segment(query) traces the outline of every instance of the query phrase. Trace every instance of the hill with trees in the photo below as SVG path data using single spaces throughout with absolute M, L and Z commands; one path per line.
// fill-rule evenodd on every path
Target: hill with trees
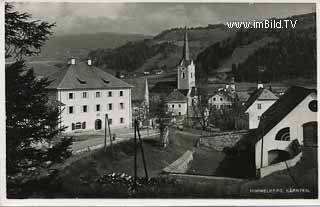
M 197 71 L 197 78 L 210 77 L 225 74 L 223 77 L 235 76 L 237 81 L 256 81 L 262 76 L 264 81 L 274 81 L 301 76 L 309 77 L 314 75 L 316 71 L 316 38 L 315 13 L 294 16 L 284 19 L 298 20 L 295 28 L 279 29 L 230 29 L 221 24 L 211 25 L 200 27 L 188 28 L 188 36 L 191 55 L 196 62 Z M 161 69 L 168 72 L 174 71 L 181 57 L 184 34 L 184 27 L 165 30 L 152 38 L 134 42 L 130 42 L 124 45 L 114 49 L 99 49 L 91 51 L 89 54 L 94 60 L 94 64 L 106 70 L 129 72 L 136 72 L 151 71 Z
M 295 28 L 277 29 L 240 29 L 233 39 L 228 39 L 214 44 L 210 46 L 197 56 L 197 71 L 199 76 L 205 76 L 215 75 L 221 72 L 225 73 L 230 71 L 237 81 L 257 81 L 257 79 L 264 81 L 277 81 L 290 78 L 294 78 L 302 76 L 307 77 L 311 77 L 316 74 L 316 36 L 315 13 L 308 14 L 290 17 L 291 20 L 298 20 Z

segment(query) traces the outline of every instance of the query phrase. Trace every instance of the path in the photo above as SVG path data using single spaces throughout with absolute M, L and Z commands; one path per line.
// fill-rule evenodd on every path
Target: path
M 86 151 L 93 150 L 98 148 L 102 148 L 104 145 L 104 133 L 102 132 L 101 134 L 101 132 L 97 134 L 90 134 L 84 136 L 88 136 L 86 140 L 73 142 L 72 148 L 73 154 L 75 154 Z M 132 131 L 128 133 L 128 131 L 121 133 L 123 134 L 118 134 L 116 138 L 113 142 L 114 143 L 118 143 L 123 141 L 128 140 L 134 137 L 134 133 Z M 146 130 L 141 131 L 141 138 L 147 138 L 149 133 L 149 137 L 153 137 L 159 135 L 158 130 L 150 129 L 149 128 L 149 132 Z M 107 135 L 107 145 L 111 144 L 110 143 L 110 139 L 108 133 Z

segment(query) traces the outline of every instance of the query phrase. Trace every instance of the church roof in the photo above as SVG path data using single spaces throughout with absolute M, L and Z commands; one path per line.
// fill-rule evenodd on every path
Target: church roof
M 184 41 L 183 50 L 182 57 L 180 62 L 180 66 L 186 66 L 190 65 L 192 61 L 190 55 L 189 47 L 188 42 L 187 28 L 186 26 L 185 31 Z
M 89 66 L 83 62 L 79 62 L 74 65 L 70 64 L 56 72 L 52 74 L 47 78 L 51 81 L 50 85 L 47 87 L 50 89 L 102 89 L 127 88 L 131 88 L 132 86 L 125 82 L 102 70 L 94 66 Z
M 166 102 L 185 102 L 187 101 L 187 97 L 180 92 L 180 91 L 176 89 L 174 90 L 170 93 L 166 99 Z
M 261 117 L 258 129 L 260 136 L 256 137 L 256 142 L 261 138 L 261 134 L 265 135 L 284 118 L 301 102 L 310 94 L 313 93 L 317 93 L 317 89 L 309 89 L 301 87 L 293 86 L 288 89 L 285 94 L 280 97 L 267 111 L 265 111 Z
M 183 55 L 182 59 L 187 60 L 185 61 L 189 61 L 191 60 L 190 57 L 188 42 L 187 29 L 186 27 L 185 29 L 185 33 L 184 42 L 183 51 Z

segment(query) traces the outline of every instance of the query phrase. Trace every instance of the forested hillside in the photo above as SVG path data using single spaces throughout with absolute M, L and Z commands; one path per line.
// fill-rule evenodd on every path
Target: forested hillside
M 289 17 L 293 20 L 298 20 L 297 24 L 295 28 L 280 29 L 230 29 L 223 25 L 209 25 L 205 27 L 188 28 L 189 47 L 192 56 L 196 63 L 196 68 L 197 78 L 201 78 L 214 77 L 218 74 L 228 74 L 223 77 L 235 76 L 237 81 L 256 81 L 261 78 L 265 81 L 276 81 L 301 76 L 306 77 L 313 76 L 316 72 L 316 34 L 315 13 Z M 113 49 L 99 49 L 91 51 L 89 55 L 94 59 L 94 64 L 106 70 L 129 72 L 136 71 L 134 72 L 150 71 L 162 69 L 168 72 L 174 71 L 181 58 L 182 49 L 184 34 L 184 27 L 165 30 L 153 38 L 134 42 L 130 42 L 120 47 Z
M 152 39 L 128 43 L 125 45 L 110 51 L 102 49 L 92 51 L 89 55 L 94 58 L 94 64 L 105 69 L 109 69 L 117 71 L 123 71 L 127 72 L 134 71 L 152 71 L 158 69 L 162 69 L 166 71 L 171 71 L 176 68 L 182 55 L 182 50 L 185 28 L 174 28 L 169 30 L 164 31 Z M 237 30 L 233 29 L 229 29 L 222 25 L 209 25 L 206 27 L 201 27 L 189 28 L 188 31 L 189 46 L 192 57 L 195 59 L 197 55 L 207 47 L 226 38 L 234 36 Z
M 231 72 L 236 77 L 236 81 L 256 81 L 260 79 L 264 81 L 276 81 L 291 78 L 302 77 L 300 76 L 309 77 L 316 74 L 316 34 L 315 13 L 291 17 L 292 20 L 298 20 L 296 28 L 280 29 L 243 29 L 239 30 L 234 38 L 230 40 L 228 39 L 210 46 L 197 56 L 197 68 L 198 76 L 211 75 L 221 72 Z M 257 44 L 261 42 L 264 44 Z
M 146 36 L 138 34 L 127 34 L 105 33 L 97 33 L 95 34 L 79 34 L 73 35 L 53 36 L 49 39 L 45 46 L 43 47 L 40 55 L 35 57 L 31 58 L 31 60 L 62 60 L 71 56 L 75 56 L 81 58 L 86 57 L 91 50 L 101 48 L 108 49 L 112 49 L 120 46 L 130 41 L 138 41 L 142 40 L 146 38 L 150 38 L 150 36 Z

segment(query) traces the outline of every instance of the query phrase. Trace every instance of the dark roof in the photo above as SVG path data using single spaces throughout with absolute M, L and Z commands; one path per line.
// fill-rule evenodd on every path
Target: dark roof
M 265 135 L 284 118 L 302 101 L 311 93 L 317 93 L 316 89 L 309 89 L 301 87 L 293 86 L 288 89 L 285 93 L 285 94 L 280 97 L 268 110 L 264 112 L 260 120 L 261 120 L 259 124 L 258 130 L 260 135 L 256 138 L 256 142 L 260 139 L 261 134 Z
M 64 106 L 66 105 L 58 100 L 54 99 L 49 99 L 47 104 L 50 106 Z
M 258 88 L 260 89 L 256 89 L 252 94 L 245 104 L 246 108 L 246 110 L 257 100 L 277 100 L 278 98 L 277 96 L 267 89 L 265 88 Z
M 166 99 L 166 102 L 183 102 L 187 101 L 187 97 L 183 95 L 180 91 L 175 89 L 176 90 L 174 90 L 170 93 Z
M 192 87 L 191 89 L 190 96 L 193 97 L 197 95 L 197 88 L 196 87 Z
M 51 75 L 47 78 L 52 81 L 48 88 L 51 89 L 98 89 L 119 88 L 128 88 L 133 87 L 125 82 L 102 70 L 94 66 L 88 66 L 85 62 L 80 62 L 74 65 L 68 65 L 62 69 Z
M 250 98 L 250 94 L 246 91 L 237 91 L 236 93 L 239 100 L 239 101 L 244 102 L 245 102 Z
M 185 96 L 187 96 L 189 91 L 189 89 L 179 89 L 177 90 Z
M 160 81 L 162 82 L 158 82 L 151 88 L 150 92 L 153 93 L 159 93 L 163 94 L 163 93 L 167 94 L 171 92 L 175 89 L 177 88 L 177 81 Z

